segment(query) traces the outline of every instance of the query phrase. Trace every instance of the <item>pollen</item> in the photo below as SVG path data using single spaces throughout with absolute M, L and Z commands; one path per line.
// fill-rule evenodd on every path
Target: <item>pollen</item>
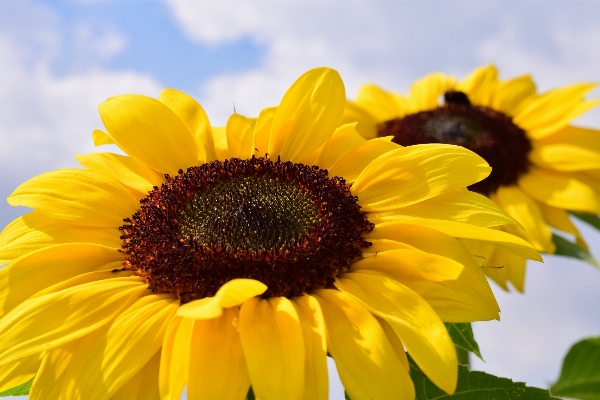
M 533 147 L 524 130 L 515 124 L 510 117 L 503 113 L 487 107 L 473 105 L 465 93 L 457 91 L 449 91 L 444 96 L 445 104 L 435 109 L 411 114 L 382 123 L 379 127 L 379 136 L 393 136 L 393 142 L 405 146 L 429 143 L 442 143 L 462 146 L 474 152 L 486 160 L 492 168 L 491 174 L 485 179 L 470 186 L 469 189 L 487 196 L 496 192 L 500 186 L 510 186 L 516 184 L 519 178 L 529 170 L 530 164 L 528 156 Z
M 182 171 L 175 177 L 166 176 L 166 181 L 142 199 L 140 208 L 122 227 L 123 250 L 126 255 L 125 267 L 134 271 L 146 280 L 153 291 L 160 293 L 176 293 L 183 302 L 211 296 L 227 281 L 238 278 L 257 279 L 269 287 L 264 296 L 296 296 L 316 288 L 330 287 L 339 273 L 346 271 L 351 263 L 362 256 L 361 248 L 370 246 L 361 235 L 374 229 L 342 178 L 328 176 L 328 172 L 317 167 L 288 162 L 274 161 L 267 158 L 253 158 L 248 160 L 234 159 L 213 162 Z

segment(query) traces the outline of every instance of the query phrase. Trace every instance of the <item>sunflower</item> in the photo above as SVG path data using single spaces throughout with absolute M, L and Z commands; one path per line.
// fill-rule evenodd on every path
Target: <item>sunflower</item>
M 327 353 L 335 360 L 342 382 L 352 399 L 414 399 L 406 352 L 436 385 L 451 394 L 457 381 L 456 353 L 443 323 L 498 319 L 498 306 L 482 271 L 458 238 L 481 241 L 524 257 L 539 258 L 539 254 L 521 238 L 465 222 L 469 220 L 508 225 L 513 220 L 487 199 L 464 189 L 487 176 L 491 169 L 481 157 L 461 147 L 435 144 L 403 148 L 386 138 L 367 141 L 350 124 L 340 125 L 345 103 L 345 89 L 337 71 L 319 67 L 302 75 L 287 91 L 278 107 L 264 109 L 256 119 L 233 114 L 224 128 L 212 128 L 202 107 L 186 94 L 168 88 L 156 99 L 138 95 L 118 95 L 98 107 L 107 132 L 94 131 L 95 144 L 115 143 L 127 156 L 99 152 L 76 157 L 85 169 L 65 169 L 42 174 L 19 186 L 8 200 L 10 204 L 28 206 L 35 210 L 13 221 L 0 235 L 0 261 L 9 265 L 0 271 L 0 390 L 34 378 L 30 399 L 178 399 L 185 385 L 190 399 L 244 399 L 250 387 L 260 399 L 326 399 L 328 394 Z M 424 220 L 418 216 L 424 213 L 448 218 Z
M 526 239 L 539 251 L 551 254 L 556 251 L 551 227 L 574 235 L 577 244 L 587 250 L 587 245 L 569 218 L 568 210 L 595 215 L 600 214 L 600 131 L 570 125 L 572 120 L 600 103 L 600 100 L 586 101 L 583 97 L 597 85 L 584 83 L 571 85 L 540 94 L 536 93 L 536 88 L 529 74 L 508 80 L 499 80 L 496 67 L 489 65 L 474 70 L 469 76 L 457 82 L 453 77 L 438 73 L 428 75 L 413 84 L 408 96 L 386 91 L 372 84 L 363 85 L 356 100 L 347 102 L 344 121 L 358 121 L 357 130 L 366 138 L 393 136 L 392 141 L 404 146 L 429 143 L 444 143 L 464 146 L 484 158 L 492 168 L 491 174 L 483 180 L 468 187 L 472 191 L 487 196 L 521 224 L 522 230 L 513 225 L 498 228 Z M 507 281 L 519 291 L 524 291 L 525 259 L 485 245 L 463 241 L 473 254 L 477 255 L 487 274 L 503 288 L 508 291 Z

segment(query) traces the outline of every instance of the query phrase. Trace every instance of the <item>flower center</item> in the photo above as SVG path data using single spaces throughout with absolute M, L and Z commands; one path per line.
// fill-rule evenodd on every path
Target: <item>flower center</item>
M 469 189 L 487 196 L 494 193 L 501 186 L 509 186 L 515 184 L 520 176 L 528 171 L 530 164 L 528 155 L 532 148 L 524 130 L 515 124 L 510 117 L 503 113 L 486 107 L 472 105 L 465 92 L 451 91 L 444 94 L 445 104 L 433 110 L 419 112 L 384 122 L 379 127 L 379 136 L 394 136 L 393 142 L 405 146 L 428 143 L 443 143 L 463 146 L 484 158 L 492 168 L 491 174 L 485 179 L 470 186 Z
M 267 158 L 253 158 L 249 160 L 233 159 L 213 162 L 189 169 L 169 178 L 140 201 L 141 207 L 122 227 L 123 250 L 126 255 L 125 267 L 134 271 L 148 282 L 151 289 L 160 293 L 175 293 L 184 302 L 211 296 L 227 281 L 238 278 L 256 279 L 266 284 L 268 289 L 263 296 L 298 296 L 312 289 L 331 286 L 336 275 L 346 270 L 354 260 L 362 256 L 361 248 L 371 245 L 361 236 L 373 228 L 343 179 L 327 177 L 327 172 L 314 167 L 288 162 L 272 161 Z

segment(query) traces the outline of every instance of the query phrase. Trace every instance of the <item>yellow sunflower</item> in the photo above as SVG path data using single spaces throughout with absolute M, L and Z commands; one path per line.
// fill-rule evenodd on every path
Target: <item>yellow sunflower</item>
M 278 107 L 263 110 L 257 119 L 232 114 L 225 128 L 212 128 L 201 106 L 188 95 L 167 88 L 155 99 L 138 95 L 115 96 L 98 107 L 107 132 L 94 131 L 95 144 L 115 143 L 127 156 L 99 152 L 76 157 L 85 169 L 65 169 L 42 174 L 16 188 L 8 203 L 30 207 L 35 210 L 13 221 L 0 235 L 0 261 L 9 265 L 0 271 L 0 391 L 35 377 L 29 399 L 178 399 L 185 385 L 190 399 L 244 399 L 250 387 L 261 400 L 328 398 L 327 352 L 334 358 L 342 381 L 352 399 L 414 399 L 414 389 L 408 371 L 406 350 L 429 378 L 447 393 L 453 392 L 458 376 L 455 350 L 443 323 L 497 319 L 499 310 L 486 278 L 468 251 L 456 238 L 482 241 L 524 257 L 539 258 L 539 254 L 524 240 L 506 233 L 468 224 L 466 220 L 484 221 L 491 225 L 512 223 L 512 219 L 484 197 L 469 192 L 464 188 L 486 177 L 491 170 L 484 160 L 465 148 L 436 144 L 403 148 L 385 139 L 366 141 L 350 125 L 341 125 L 346 93 L 337 71 L 321 67 L 303 74 L 286 93 Z M 420 219 L 422 213 L 447 219 Z
M 363 85 L 356 100 L 347 102 L 344 121 L 358 121 L 357 130 L 367 139 L 393 135 L 392 141 L 405 146 L 428 143 L 444 143 L 464 146 L 484 158 L 492 168 L 492 173 L 485 179 L 469 187 L 470 190 L 487 196 L 522 225 L 523 229 L 512 226 L 498 228 L 527 239 L 537 250 L 551 254 L 555 252 L 551 227 L 574 235 L 578 245 L 587 249 L 585 242 L 569 218 L 567 210 L 595 215 L 600 214 L 600 131 L 570 125 L 571 121 L 598 104 L 600 100 L 586 101 L 585 96 L 596 84 L 575 84 L 537 95 L 535 86 L 529 74 L 508 80 L 499 80 L 496 67 L 490 65 L 476 69 L 464 79 L 457 82 L 453 77 L 438 73 L 428 75 L 414 83 L 407 96 L 384 90 L 372 84 Z M 462 241 L 479 258 L 480 264 L 488 266 L 484 271 L 505 290 L 509 281 L 518 291 L 523 291 L 525 271 L 525 259 L 485 245 Z

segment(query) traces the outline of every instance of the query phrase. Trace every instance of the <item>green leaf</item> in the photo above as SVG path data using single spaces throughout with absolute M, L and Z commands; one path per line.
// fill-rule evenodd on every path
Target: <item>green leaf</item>
M 570 214 L 571 214 L 577 218 L 585 222 L 598 230 L 600 230 L 600 217 L 599 217 L 595 215 L 576 212 L 571 211 Z
M 474 354 L 482 360 L 483 360 L 482 356 L 481 356 L 478 344 L 475 339 L 473 333 L 472 328 L 470 323 L 444 323 L 452 340 L 455 345 Z
M 29 394 L 33 381 L 34 378 L 31 378 L 30 380 L 22 384 L 7 390 L 0 393 L 0 397 L 13 396 L 18 396 L 25 395 Z
M 569 351 L 564 360 L 560 376 L 558 380 L 550 389 L 554 395 L 564 396 L 579 399 L 589 400 L 600 399 L 600 336 L 596 337 L 588 338 L 576 343 Z
M 470 371 L 465 365 L 459 365 L 458 385 L 454 395 L 448 395 L 436 386 L 423 375 L 417 371 L 411 369 L 411 376 L 415 385 L 416 395 L 416 400 L 441 400 L 446 399 L 471 400 L 561 400 L 551 396 L 547 390 L 533 387 L 527 387 L 523 382 L 514 382 L 510 379 L 497 377 L 480 371 Z
M 255 395 L 254 395 L 252 387 L 250 387 L 247 395 L 247 400 L 255 400 Z
M 552 239 L 556 247 L 555 255 L 565 256 L 567 257 L 579 259 L 588 263 L 599 269 L 600 269 L 600 265 L 598 263 L 589 252 L 575 244 L 560 236 L 553 233 Z

